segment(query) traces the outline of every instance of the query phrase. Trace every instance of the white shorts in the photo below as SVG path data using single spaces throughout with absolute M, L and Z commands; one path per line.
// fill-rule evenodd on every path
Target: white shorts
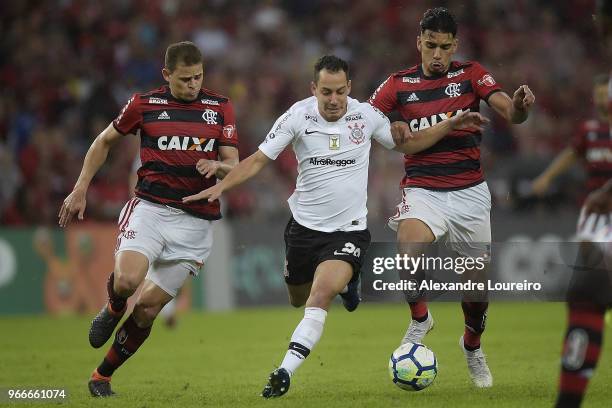
M 490 220 L 491 198 L 487 183 L 483 182 L 475 186 L 459 190 L 447 191 L 437 191 L 420 188 L 405 188 L 402 192 L 402 202 L 397 206 L 395 215 L 389 218 L 388 226 L 396 232 L 400 221 L 404 219 L 417 219 L 425 223 L 431 230 L 435 237 L 435 242 L 448 243 L 453 250 L 465 256 L 490 258 L 491 230 Z
M 612 214 L 597 214 L 593 213 L 588 216 L 587 217 L 584 206 L 581 210 L 577 226 L 577 231 L 576 238 L 580 241 L 587 241 L 597 243 L 599 243 L 599 245 L 605 253 L 612 255 Z
M 119 234 L 117 240 L 116 253 L 127 250 L 139 252 L 149 259 L 149 269 L 146 277 L 169 294 L 175 297 L 189 274 L 197 275 L 201 267 L 209 255 L 212 245 L 212 221 L 198 218 L 178 209 L 137 198 L 132 198 L 124 207 L 119 217 Z

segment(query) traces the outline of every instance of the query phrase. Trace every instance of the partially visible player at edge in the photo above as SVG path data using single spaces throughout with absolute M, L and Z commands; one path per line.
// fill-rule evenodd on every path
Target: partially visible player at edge
M 581 123 L 571 144 L 561 151 L 555 159 L 532 183 L 532 190 L 536 195 L 543 196 L 549 189 L 553 180 L 570 168 L 578 159 L 583 159 L 587 175 L 586 189 L 589 193 L 603 186 L 612 176 L 612 163 L 609 159 L 612 155 L 612 138 L 610 134 L 610 119 L 608 109 L 608 91 L 609 75 L 599 75 L 594 79 L 593 90 L 593 99 L 595 110 L 595 116 Z
M 464 256 L 489 258 L 491 237 L 490 220 L 491 198 L 480 163 L 481 131 L 474 129 L 466 129 L 452 132 L 421 148 L 410 151 L 405 157 L 405 174 L 401 183 L 403 198 L 388 226 L 397 231 L 399 250 L 412 256 L 417 256 L 429 242 L 450 241 L 453 250 Z M 480 100 L 484 100 L 499 114 L 510 123 L 522 123 L 527 119 L 529 109 L 536 99 L 527 85 L 520 86 L 510 99 L 486 69 L 475 61 L 460 62 L 451 60 L 458 47 L 457 25 L 453 16 L 445 7 L 426 10 L 420 23 L 420 32 L 415 41 L 421 56 L 421 63 L 410 68 L 390 75 L 371 96 L 369 102 L 386 114 L 397 110 L 413 132 L 426 128 L 448 117 L 463 111 L 479 111 Z M 460 342 L 472 380 L 477 387 L 490 387 L 494 383 L 481 348 L 480 338 L 484 330 L 488 302 L 470 302 L 463 300 L 462 305 L 465 321 L 465 330 Z M 434 320 L 423 297 L 412 298 L 408 297 L 412 319 L 402 342 L 421 343 L 424 336 L 433 328 Z
M 386 148 L 404 152 L 460 127 L 473 126 L 479 129 L 488 121 L 477 113 L 462 114 L 414 135 L 404 129 L 392 127 L 387 117 L 370 105 L 348 97 L 351 89 L 348 63 L 334 56 L 324 56 L 316 63 L 311 90 L 313 96 L 296 103 L 277 120 L 258 150 L 235 167 L 222 182 L 194 196 L 185 198 L 185 202 L 208 199 L 215 200 L 225 191 L 251 178 L 292 143 L 299 164 L 295 191 L 288 200 L 292 215 L 285 229 L 286 263 L 284 274 L 291 304 L 296 307 L 305 306 L 304 317 L 293 332 L 288 349 L 279 368 L 271 373 L 262 394 L 264 398 L 279 397 L 288 391 L 291 377 L 310 353 L 321 337 L 328 310 L 333 299 L 340 293 L 347 311 L 356 310 L 360 300 L 358 289 L 360 268 L 371 240 L 367 227 L 367 188 L 369 155 L 372 137 Z
M 600 357 L 603 344 L 604 317 L 606 310 L 612 307 L 612 178 L 604 186 L 589 195 L 581 211 L 577 229 L 577 236 L 581 242 L 575 268 L 574 278 L 569 287 L 567 309 L 568 323 L 564 338 L 557 398 L 555 408 L 577 408 L 581 406 L 588 384 L 594 373 Z M 608 58 L 612 57 L 612 3 L 608 0 L 598 0 L 595 21 L 601 36 L 604 52 Z M 608 106 L 610 119 L 612 119 L 612 71 L 609 79 Z M 612 139 L 612 121 L 609 135 Z
M 140 151 L 141 165 L 139 169 L 135 195 L 125 206 L 120 216 L 114 271 L 110 275 L 107 286 L 109 300 L 92 322 L 89 334 L 89 342 L 95 349 L 104 346 L 127 309 L 127 300 L 144 280 L 143 286 L 132 313 L 117 331 L 114 341 L 100 365 L 93 372 L 87 387 L 94 397 L 112 396 L 110 381 L 115 370 L 137 351 L 149 335 L 155 318 L 165 304 L 175 297 L 189 274 L 196 275 L 209 254 L 212 244 L 212 221 L 221 218 L 219 202 L 184 203 L 181 198 L 216 184 L 216 178 L 223 178 L 238 162 L 238 142 L 233 108 L 228 98 L 203 88 L 203 60 L 200 50 L 191 42 L 181 42 L 168 46 L 162 76 L 169 84 L 143 94 L 137 93 L 132 96 L 119 115 L 94 141 L 86 155 L 81 173 L 72 192 L 64 201 L 59 213 L 59 225 L 66 227 L 75 215 L 82 221 L 86 205 L 86 193 L 92 179 L 105 160 L 111 146 L 126 135 L 139 133 L 141 142 Z M 197 165 L 204 158 L 204 165 Z

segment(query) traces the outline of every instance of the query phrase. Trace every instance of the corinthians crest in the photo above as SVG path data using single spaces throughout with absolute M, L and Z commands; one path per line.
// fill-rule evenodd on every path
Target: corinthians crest
M 349 138 L 351 142 L 355 143 L 356 144 L 360 144 L 365 140 L 365 136 L 363 130 L 365 128 L 365 124 L 361 123 L 354 123 L 353 125 L 349 124 L 348 126 L 351 131 Z

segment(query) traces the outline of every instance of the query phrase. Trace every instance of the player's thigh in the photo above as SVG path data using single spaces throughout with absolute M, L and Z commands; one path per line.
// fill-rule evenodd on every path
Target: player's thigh
M 330 233 L 325 233 L 321 238 L 322 245 L 318 248 L 315 254 L 316 258 L 316 270 L 319 270 L 321 264 L 327 261 L 332 260 L 344 261 L 352 267 L 353 274 L 350 280 L 354 281 L 358 279 L 360 274 L 361 268 L 365 260 L 366 254 L 371 242 L 371 235 L 368 229 L 363 230 L 349 231 L 338 231 Z
M 397 241 L 402 244 L 423 243 L 430 243 L 440 239 L 446 234 L 448 227 L 444 216 L 445 212 L 445 193 L 431 191 L 418 188 L 405 188 L 402 192 L 402 200 L 397 206 L 395 215 L 389 218 L 388 224 L 390 228 L 397 232 Z M 409 247 L 405 248 L 408 252 Z
M 117 253 L 115 257 L 114 277 L 115 287 L 126 289 L 136 289 L 143 280 L 149 268 L 149 260 L 145 255 L 139 252 L 130 250 L 124 250 Z
M 487 184 L 484 182 L 476 186 L 456 191 L 449 193 L 451 205 L 448 215 L 449 223 L 449 234 L 448 239 L 453 250 L 464 256 L 476 258 L 479 257 L 483 258 L 485 262 L 488 262 L 490 257 L 491 229 L 490 214 L 491 208 L 491 199 Z
M 165 241 L 165 245 L 158 259 L 159 260 L 165 262 L 185 260 L 191 261 L 202 266 L 210 254 L 213 242 L 213 225 L 212 221 L 199 218 L 186 213 L 180 210 L 171 208 L 166 208 L 167 213 L 164 218 L 168 226 L 162 232 Z M 199 267 L 193 272 L 197 275 L 199 271 Z
M 299 295 L 299 293 L 309 288 L 313 280 L 317 262 L 316 254 L 321 246 L 321 242 L 325 239 L 325 233 L 309 229 L 299 224 L 291 217 L 285 229 L 284 235 L 285 247 L 285 261 L 284 276 L 285 282 L 291 294 Z
M 115 255 L 115 282 L 127 281 L 131 284 L 135 282 L 141 282 L 149 267 L 157 258 L 161 252 L 164 245 L 159 226 L 163 222 L 163 218 L 155 206 L 150 203 L 134 198 L 129 201 L 122 210 L 118 220 L 119 230 Z
M 340 293 L 353 277 L 353 266 L 348 262 L 336 259 L 332 259 L 321 262 L 318 266 L 315 272 L 310 295 L 306 303 L 306 307 L 320 307 L 326 310 L 335 296 Z
M 179 291 L 184 284 L 187 278 L 191 275 L 195 275 L 198 266 L 194 261 L 179 260 L 177 261 L 158 261 L 151 265 L 145 279 L 150 281 L 169 295 L 170 299 L 176 297 Z

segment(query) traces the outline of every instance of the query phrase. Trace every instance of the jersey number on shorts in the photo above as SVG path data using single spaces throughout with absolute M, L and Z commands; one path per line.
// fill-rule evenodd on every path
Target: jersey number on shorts
M 354 244 L 350 242 L 346 242 L 344 248 L 342 248 L 341 252 L 349 255 L 353 255 L 356 257 L 360 257 L 360 248 L 355 246 Z

